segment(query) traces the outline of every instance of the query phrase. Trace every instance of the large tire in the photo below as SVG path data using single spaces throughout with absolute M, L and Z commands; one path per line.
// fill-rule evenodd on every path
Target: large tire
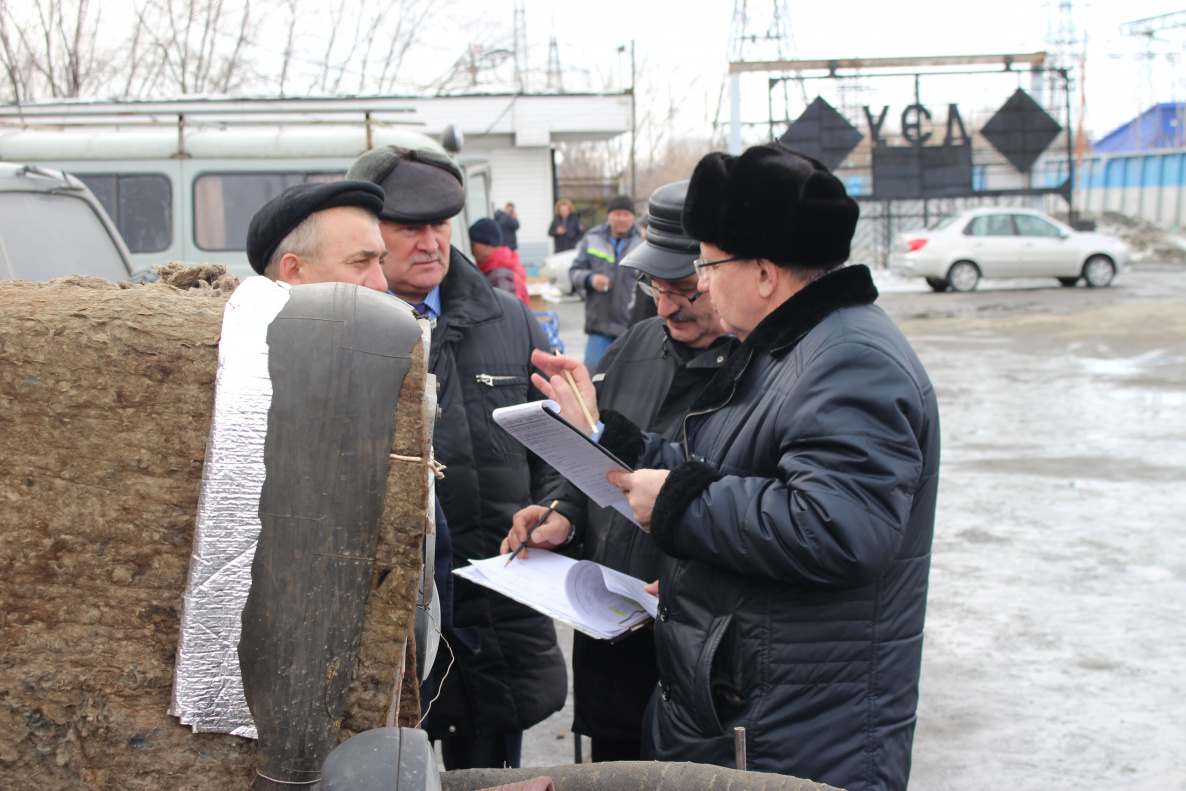
M 980 271 L 972 261 L 956 261 L 949 270 L 946 281 L 951 290 L 957 292 L 969 292 L 975 289 L 981 276 Z
M 1098 254 L 1088 258 L 1083 267 L 1083 278 L 1089 288 L 1108 287 L 1115 274 L 1115 265 L 1107 255 Z
M 946 291 L 948 288 L 948 284 L 947 280 L 940 278 L 927 277 L 925 279 L 927 284 L 932 290 L 932 291 L 941 293 Z

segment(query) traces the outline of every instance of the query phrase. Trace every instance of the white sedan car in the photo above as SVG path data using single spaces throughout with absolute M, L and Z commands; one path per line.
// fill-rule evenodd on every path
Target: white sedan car
M 1081 278 L 1090 288 L 1107 286 L 1115 275 L 1129 270 L 1131 258 L 1129 247 L 1122 239 L 1105 234 L 1076 231 L 1038 211 L 1016 208 L 990 207 L 970 210 L 944 218 L 930 229 L 897 234 L 888 262 L 890 269 L 908 275 L 922 276 L 933 290 L 966 292 L 974 289 L 981 278 L 1055 277 L 1064 286 L 1075 286 Z

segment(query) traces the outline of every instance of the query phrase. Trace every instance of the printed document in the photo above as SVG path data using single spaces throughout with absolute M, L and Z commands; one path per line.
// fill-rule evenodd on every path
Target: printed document
M 600 506 L 614 508 L 631 521 L 637 523 L 622 491 L 607 482 L 606 475 L 611 469 L 632 472 L 630 468 L 588 437 L 559 414 L 559 406 L 555 401 L 546 400 L 495 409 L 492 414 L 495 422 L 555 469 Z
M 645 591 L 646 582 L 588 560 L 579 561 L 538 548 L 531 548 L 528 558 L 518 557 L 507 566 L 509 554 L 486 559 L 469 561 L 472 565 L 454 570 L 455 575 L 496 591 L 565 623 L 594 638 L 611 640 L 655 618 L 658 608 L 658 597 Z

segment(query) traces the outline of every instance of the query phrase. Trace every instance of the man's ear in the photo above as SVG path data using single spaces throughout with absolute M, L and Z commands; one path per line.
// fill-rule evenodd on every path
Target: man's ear
M 757 283 L 759 295 L 764 299 L 771 297 L 777 289 L 779 280 L 787 274 L 778 265 L 767 259 L 756 259 L 755 263 L 758 268 L 758 279 Z
M 277 275 L 279 280 L 292 285 L 297 285 L 302 284 L 302 261 L 299 256 L 293 253 L 287 253 L 282 257 L 278 263 L 278 271 Z

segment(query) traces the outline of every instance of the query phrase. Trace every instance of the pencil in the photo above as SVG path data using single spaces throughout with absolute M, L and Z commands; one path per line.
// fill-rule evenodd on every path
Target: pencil
M 559 504 L 559 500 L 553 500 L 544 514 L 530 531 L 524 541 L 514 551 L 510 556 L 504 565 L 504 568 L 510 564 L 527 545 L 536 530 L 543 525 L 543 524 L 554 511 Z
M 571 372 L 566 367 L 562 372 L 575 395 L 579 406 L 590 427 L 590 431 L 595 430 L 596 422 L 592 416 L 591 412 L 577 387 Z

